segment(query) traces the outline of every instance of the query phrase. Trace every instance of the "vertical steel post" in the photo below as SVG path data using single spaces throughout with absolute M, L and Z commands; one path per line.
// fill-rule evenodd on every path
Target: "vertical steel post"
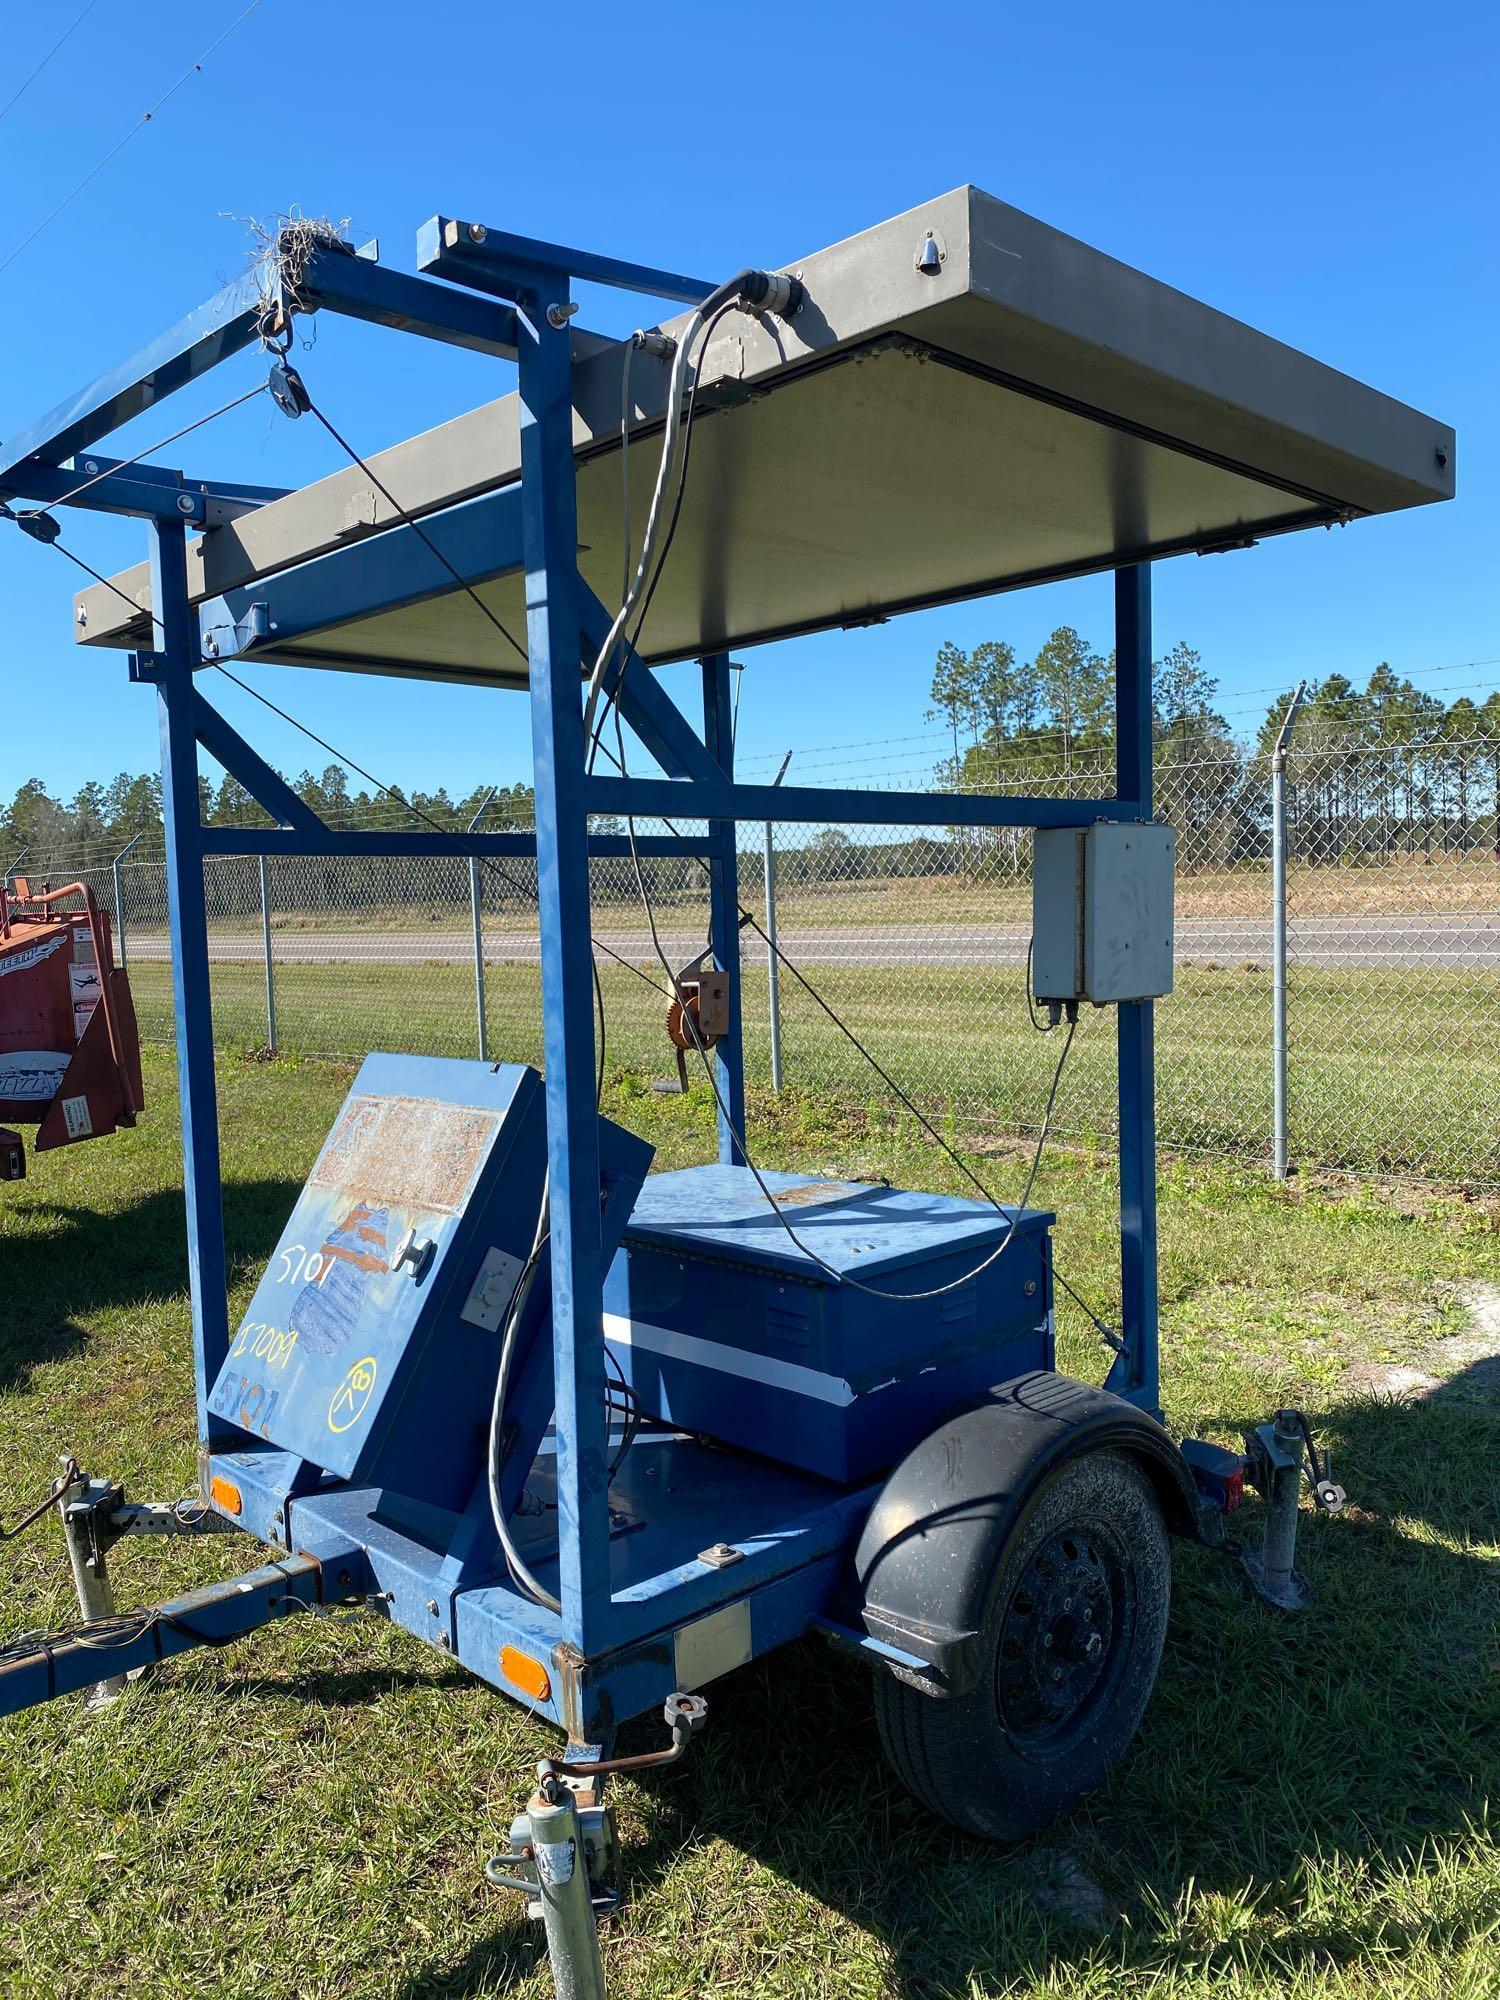
M 268 1048 L 274 1056 L 278 1050 L 275 992 L 270 911 L 268 859 L 263 853 L 259 858 L 259 879 L 261 903 Z
M 157 686 L 162 768 L 162 800 L 183 1154 L 188 1260 L 200 1444 L 217 1444 L 234 1433 L 208 1410 L 207 1394 L 226 1356 L 229 1343 L 210 980 L 202 851 L 198 753 L 193 714 L 193 673 L 199 662 L 197 624 L 190 606 L 185 561 L 185 524 L 161 519 L 151 526 L 151 597 L 157 646 L 151 670 Z
M 555 1802 L 538 1795 L 529 1802 L 526 1817 L 557 2000 L 605 2000 L 605 1988 L 598 1929 L 592 1905 L 592 1892 L 577 1815 L 571 1794 L 561 1787 Z
M 480 1061 L 488 1061 L 488 1047 L 482 929 L 482 901 L 479 857 L 471 855 L 468 860 L 473 945 L 478 1057 Z M 494 795 L 494 787 L 489 787 L 467 826 L 470 833 L 478 830 Z
M 547 308 L 566 304 L 557 275 L 525 272 L 517 304 L 523 538 L 532 726 L 549 1169 L 550 1244 L 557 1464 L 557 1500 L 563 1639 L 586 1653 L 598 1635 L 609 1603 L 606 1428 L 603 1391 L 602 1254 L 585 774 L 569 332 L 549 319 Z
M 1291 699 L 1273 749 L 1271 769 L 1272 797 L 1273 1096 L 1273 1158 L 1275 1179 L 1286 1180 L 1288 1170 L 1287 1044 L 1287 842 L 1285 788 L 1287 754 L 1295 719 L 1305 693 L 1305 681 L 1300 681 Z
M 127 964 L 126 929 L 123 896 L 122 863 L 134 848 L 142 836 L 138 833 L 117 853 L 112 862 L 112 871 L 114 894 L 115 939 L 118 951 L 120 968 L 124 970 Z
M 117 1607 L 104 1548 L 94 1540 L 93 1523 L 101 1491 L 108 1492 L 104 1481 L 87 1481 L 80 1502 L 64 1502 L 61 1511 L 64 1536 L 81 1619 L 86 1625 L 114 1617 Z M 125 1692 L 128 1682 L 123 1673 L 98 1682 L 90 1689 L 85 1705 L 91 1710 L 106 1706 Z
M 729 1030 L 714 1049 L 720 1106 L 718 1113 L 718 1151 L 721 1164 L 743 1165 L 746 1157 L 741 1143 L 745 1128 L 741 974 L 737 866 L 737 822 L 727 819 L 710 824 L 709 851 L 714 863 L 710 870 L 710 941 L 713 967 L 729 973 Z M 732 782 L 734 762 L 733 706 L 730 688 L 730 663 L 726 653 L 704 657 L 702 667 L 705 748 Z
M 1120 1004 L 1117 1010 L 1122 1326 L 1125 1351 L 1111 1366 L 1106 1386 L 1143 1408 L 1159 1414 L 1159 1391 L 1154 1058 L 1154 1002 L 1145 1000 Z M 1153 731 L 1150 566 L 1138 565 L 1115 572 L 1117 795 L 1135 804 L 1140 818 L 1150 820 L 1153 810 Z
M 781 1031 L 779 996 L 779 962 L 777 951 L 776 877 L 773 822 L 767 820 L 764 827 L 764 879 L 768 964 L 768 997 L 771 1070 L 773 1091 L 780 1093 L 782 1086 Z M 784 756 L 773 783 L 776 787 L 781 784 L 793 754 L 790 749 Z

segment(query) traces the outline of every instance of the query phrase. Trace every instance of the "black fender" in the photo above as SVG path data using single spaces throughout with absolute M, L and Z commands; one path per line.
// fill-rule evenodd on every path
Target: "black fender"
M 996 1386 L 982 1398 L 958 1408 L 894 1467 L 866 1521 L 854 1554 L 857 1607 L 869 1636 L 930 1664 L 924 1676 L 892 1669 L 933 1694 L 962 1694 L 982 1669 L 979 1642 L 1004 1549 L 1048 1478 L 1066 1461 L 1088 1451 L 1111 1450 L 1132 1456 L 1154 1486 L 1169 1531 L 1202 1539 L 1206 1531 L 1192 1474 L 1157 1420 L 1114 1394 L 1045 1370 Z

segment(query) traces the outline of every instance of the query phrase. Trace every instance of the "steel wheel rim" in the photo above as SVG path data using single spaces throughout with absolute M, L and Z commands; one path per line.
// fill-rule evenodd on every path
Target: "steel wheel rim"
M 1014 1582 L 1001 1619 L 996 1656 L 995 1698 L 999 1719 L 1017 1748 L 1033 1756 L 1061 1757 L 1088 1735 L 1119 1684 L 1133 1617 L 1134 1593 L 1124 1549 L 1099 1525 L 1067 1525 L 1053 1532 L 1030 1554 Z

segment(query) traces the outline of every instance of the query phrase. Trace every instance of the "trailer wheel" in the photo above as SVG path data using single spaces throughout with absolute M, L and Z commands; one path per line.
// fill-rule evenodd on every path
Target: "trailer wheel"
M 1132 1741 L 1152 1691 L 1162 1650 L 1170 1598 L 1170 1563 L 1163 1517 L 1149 1480 L 1128 1456 L 1098 1449 L 1068 1460 L 1052 1474 L 997 1552 L 998 1587 L 992 1592 L 981 1637 L 984 1669 L 968 1692 L 946 1697 L 925 1692 L 885 1670 L 876 1675 L 876 1715 L 883 1746 L 900 1780 L 929 1808 L 967 1831 L 992 1840 L 1017 1840 L 1039 1830 L 1097 1786 Z

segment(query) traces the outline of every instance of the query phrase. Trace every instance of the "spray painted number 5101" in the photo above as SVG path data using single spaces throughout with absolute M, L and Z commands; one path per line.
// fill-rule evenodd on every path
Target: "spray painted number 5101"
M 304 1244 L 294 1244 L 280 1250 L 281 1267 L 277 1282 L 318 1283 L 324 1275 L 331 1260 L 318 1251 L 309 1252 Z

